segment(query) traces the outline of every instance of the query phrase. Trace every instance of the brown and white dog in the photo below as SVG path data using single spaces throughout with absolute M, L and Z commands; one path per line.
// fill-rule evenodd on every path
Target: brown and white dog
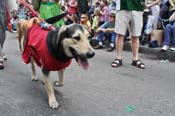
M 28 29 L 34 25 L 39 23 L 40 22 L 41 22 L 39 18 L 33 17 L 35 18 L 33 18 L 26 20 L 25 19 L 21 20 L 17 23 L 17 33 L 18 33 L 17 37 L 19 44 L 19 48 L 21 52 L 24 50 L 24 45 L 26 36 Z
M 41 67 L 43 75 L 42 79 L 44 83 L 45 89 L 47 93 L 49 106 L 54 109 L 59 107 L 59 104 L 55 96 L 53 86 L 50 81 L 49 78 L 50 71 L 58 71 L 59 76 L 59 80 L 57 84 L 57 86 L 63 86 L 64 84 L 64 72 L 65 68 L 69 66 L 71 63 L 71 59 L 75 59 L 77 63 L 85 69 L 89 67 L 88 59 L 94 57 L 95 53 L 93 49 L 89 43 L 88 38 L 90 35 L 88 31 L 83 25 L 74 23 L 76 24 L 65 25 L 61 27 L 54 30 L 44 29 L 37 25 L 32 26 L 28 31 L 27 38 L 23 53 L 22 54 L 22 58 L 23 60 L 26 64 L 31 63 L 32 67 L 32 80 L 37 80 L 34 62 L 40 67 Z

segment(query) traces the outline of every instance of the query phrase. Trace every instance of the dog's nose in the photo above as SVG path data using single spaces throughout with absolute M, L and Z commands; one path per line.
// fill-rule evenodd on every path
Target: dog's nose
M 87 57 L 90 58 L 94 57 L 95 53 L 96 52 L 91 51 L 87 53 Z

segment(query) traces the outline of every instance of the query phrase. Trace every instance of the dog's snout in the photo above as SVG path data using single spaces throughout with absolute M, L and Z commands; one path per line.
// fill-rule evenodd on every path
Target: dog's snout
M 90 58 L 94 57 L 95 53 L 94 51 L 91 51 L 87 53 L 87 57 Z

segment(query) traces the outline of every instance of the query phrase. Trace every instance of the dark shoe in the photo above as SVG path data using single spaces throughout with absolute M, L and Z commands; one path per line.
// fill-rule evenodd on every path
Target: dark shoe
M 113 59 L 115 60 L 111 63 L 111 67 L 116 68 L 117 68 L 122 65 L 122 59 Z
M 114 47 L 109 47 L 107 50 L 107 52 L 111 52 L 114 51 Z
M 145 69 L 146 68 L 144 63 L 140 60 L 133 60 L 131 64 L 132 65 L 137 67 L 141 69 Z

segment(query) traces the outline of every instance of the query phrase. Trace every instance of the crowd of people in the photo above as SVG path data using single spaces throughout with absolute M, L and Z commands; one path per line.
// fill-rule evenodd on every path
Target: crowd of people
M 162 50 L 165 51 L 170 50 L 175 51 L 175 11 L 175 0 L 25 0 L 30 7 L 26 8 L 25 4 L 21 3 L 21 0 L 4 0 L 0 4 L 0 42 L 0 69 L 4 68 L 3 62 L 6 57 L 2 50 L 5 38 L 5 33 L 6 29 L 12 32 L 16 32 L 16 25 L 19 20 L 24 19 L 28 19 L 32 17 L 31 8 L 38 13 L 40 18 L 45 19 L 55 16 L 63 12 L 68 12 L 68 15 L 63 19 L 55 23 L 54 26 L 59 27 L 63 25 L 68 25 L 72 23 L 79 23 L 85 26 L 88 30 L 91 35 L 90 40 L 93 40 L 97 43 L 91 45 L 96 49 L 102 49 L 106 47 L 104 43 L 106 40 L 109 42 L 109 46 L 106 52 L 112 52 L 116 47 L 117 54 L 117 58 L 110 65 L 115 68 L 122 65 L 122 55 L 123 45 L 125 41 L 131 40 L 132 50 L 133 55 L 132 60 L 132 65 L 142 69 L 144 69 L 145 65 L 139 57 L 139 46 L 141 42 L 141 44 L 150 43 L 156 39 L 152 34 L 158 32 L 155 30 L 162 30 L 163 40 L 156 40 L 161 42 Z M 12 6 L 12 1 L 14 2 Z M 11 3 L 10 7 L 9 3 Z

